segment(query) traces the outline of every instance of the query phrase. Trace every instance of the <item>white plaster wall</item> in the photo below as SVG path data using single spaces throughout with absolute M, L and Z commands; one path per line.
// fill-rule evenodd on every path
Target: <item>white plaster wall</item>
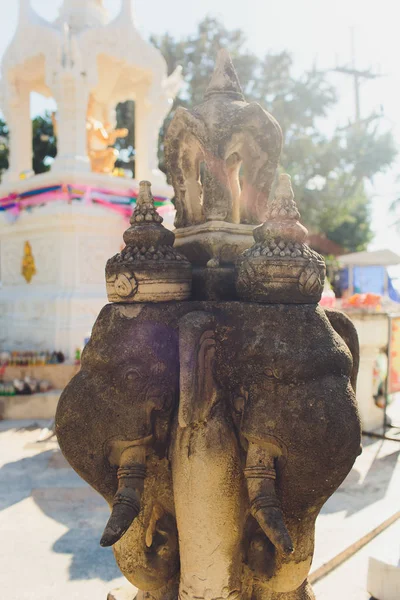
M 383 426 L 383 420 L 384 414 L 382 409 L 376 406 L 373 396 L 373 372 L 374 364 L 380 349 L 388 343 L 388 316 L 383 313 L 348 313 L 356 328 L 359 337 L 360 347 L 360 365 L 357 383 L 357 397 L 363 430 L 368 431 L 373 431 Z
M 12 225 L 2 216 L 0 223 L 0 251 L 1 273 L 0 302 L 0 349 L 11 350 L 60 350 L 72 358 L 77 347 L 81 347 L 84 339 L 90 330 L 102 306 L 107 303 L 104 274 L 106 260 L 121 249 L 123 232 L 126 228 L 126 221 L 120 216 L 100 207 L 75 203 L 71 205 L 56 202 L 44 207 L 36 208 L 32 213 L 24 212 L 18 221 Z M 20 273 L 25 241 L 30 241 L 37 272 L 29 285 Z

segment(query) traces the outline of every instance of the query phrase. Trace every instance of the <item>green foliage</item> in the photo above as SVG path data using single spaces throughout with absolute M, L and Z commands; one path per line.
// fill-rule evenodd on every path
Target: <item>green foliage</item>
M 396 229 L 400 232 L 400 218 L 399 214 L 400 202 L 400 197 L 399 197 L 395 199 L 394 199 L 390 207 L 390 211 L 393 216 L 394 220 L 393 224 Z M 398 182 L 399 178 L 397 178 Z
M 129 100 L 118 104 L 116 108 L 116 128 L 124 128 L 128 129 L 128 136 L 125 138 L 119 138 L 116 140 L 115 147 L 120 151 L 120 155 L 116 162 L 115 166 L 118 168 L 131 169 L 134 177 L 135 169 L 135 154 L 134 150 L 135 146 L 135 106 L 134 101 Z
M 299 139 L 293 144 L 287 144 L 283 154 L 283 163 L 292 175 L 295 193 L 304 221 L 311 230 L 323 233 L 330 239 L 350 251 L 362 250 L 371 241 L 373 236 L 370 225 L 370 201 L 366 193 L 364 184 L 365 180 L 372 180 L 375 174 L 385 170 L 394 159 L 396 152 L 392 135 L 386 132 L 380 133 L 378 127 L 379 121 L 375 116 L 345 129 L 337 129 L 331 138 L 320 138 L 317 134 L 309 137 L 308 141 Z
M 278 120 L 284 133 L 284 148 L 281 161 L 283 169 L 291 175 L 302 219 L 310 231 L 323 234 L 349 251 L 364 249 L 372 237 L 370 222 L 370 203 L 364 188 L 364 181 L 385 170 L 392 162 L 396 154 L 393 136 L 388 132 L 380 132 L 380 118 L 374 115 L 362 122 L 344 129 L 337 129 L 331 136 L 321 131 L 321 121 L 329 115 L 337 100 L 335 90 L 327 81 L 326 74 L 313 68 L 300 76 L 294 74 L 292 58 L 288 52 L 269 53 L 261 60 L 245 48 L 246 40 L 242 31 L 226 29 L 218 19 L 208 16 L 199 25 L 196 34 L 180 40 L 173 39 L 169 34 L 151 39 L 167 60 L 169 74 L 181 63 L 186 82 L 174 106 L 192 107 L 201 102 L 214 67 L 215 57 L 219 48 L 226 47 L 230 52 L 247 99 L 258 102 Z M 162 141 L 160 142 L 160 161 L 162 166 Z M 163 127 L 169 125 L 171 114 Z
M 374 175 L 385 170 L 393 162 L 396 152 L 393 138 L 390 132 L 381 131 L 381 118 L 373 115 L 361 122 L 328 134 L 321 129 L 322 122 L 329 114 L 337 101 L 335 89 L 327 82 L 326 74 L 313 68 L 299 76 L 294 73 L 292 56 L 287 52 L 269 53 L 261 59 L 246 49 L 246 38 L 241 30 L 228 30 L 218 19 L 208 16 L 199 25 L 196 34 L 177 40 L 169 34 L 150 38 L 154 45 L 160 49 L 166 60 L 169 73 L 182 64 L 185 83 L 161 129 L 159 150 L 160 168 L 164 170 L 163 159 L 163 139 L 165 131 L 177 106 L 191 107 L 201 103 L 213 70 L 218 49 L 225 46 L 230 52 L 245 94 L 249 101 L 256 101 L 273 114 L 282 127 L 285 142 L 281 160 L 282 168 L 292 176 L 293 186 L 303 221 L 311 232 L 323 234 L 349 251 L 364 249 L 372 237 L 370 222 L 370 202 L 363 182 L 373 179 Z M 50 159 L 56 155 L 56 143 L 50 113 L 33 119 L 33 168 L 36 174 L 46 171 L 50 168 Z M 128 101 L 116 105 L 117 127 L 129 129 L 128 138 L 119 138 L 114 145 L 122 152 L 115 166 L 134 170 L 135 151 L 134 101 Z M 8 167 L 8 130 L 4 121 L 0 121 L 0 173 Z
M 51 159 L 55 157 L 57 153 L 56 138 L 54 132 L 51 114 L 47 111 L 44 116 L 36 116 L 32 121 L 32 168 L 36 174 L 45 172 L 49 170 L 51 165 Z M 9 166 L 8 158 L 9 156 L 9 131 L 6 123 L 0 118 L 0 177 Z
M 9 131 L 7 126 L 4 120 L 0 119 L 0 181 L 3 174 L 5 170 L 7 170 L 9 165 L 8 160 L 9 150 L 8 143 L 9 135 Z
M 51 163 L 51 159 L 55 157 L 57 153 L 56 139 L 53 126 L 51 115 L 47 110 L 44 116 L 36 116 L 32 122 L 32 153 L 32 168 L 36 174 L 45 172 L 50 170 Z

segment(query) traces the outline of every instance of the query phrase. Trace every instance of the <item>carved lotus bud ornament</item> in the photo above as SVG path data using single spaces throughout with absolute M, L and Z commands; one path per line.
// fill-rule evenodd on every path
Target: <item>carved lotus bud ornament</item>
M 106 267 L 106 273 L 107 295 L 110 302 L 159 302 L 175 300 L 185 300 L 190 296 L 191 288 L 191 266 L 187 259 L 173 248 L 175 235 L 161 224 L 163 220 L 154 207 L 154 199 L 151 193 L 151 183 L 142 180 L 135 209 L 130 220 L 131 226 L 124 234 L 125 248 L 108 261 Z
M 292 304 L 318 302 L 322 293 L 325 277 L 325 265 L 323 257 L 312 250 L 306 245 L 307 229 L 299 223 L 300 214 L 296 205 L 289 175 L 281 173 L 274 197 L 267 210 L 267 220 L 260 226 L 255 228 L 253 234 L 256 243 L 239 257 L 237 263 L 236 290 L 241 299 L 259 302 L 275 303 L 279 302 Z

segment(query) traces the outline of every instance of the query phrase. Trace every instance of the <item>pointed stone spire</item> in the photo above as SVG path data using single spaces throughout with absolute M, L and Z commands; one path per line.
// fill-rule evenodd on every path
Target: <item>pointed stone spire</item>
M 305 242 L 308 232 L 306 228 L 299 222 L 300 214 L 295 203 L 293 190 L 291 184 L 291 179 L 288 174 L 284 173 L 279 175 L 278 184 L 273 199 L 268 205 L 266 213 L 266 221 L 261 225 L 254 229 L 253 235 L 256 242 L 265 243 L 271 240 L 277 239 L 300 244 Z M 291 256 L 286 246 L 287 256 Z
M 300 214 L 298 210 L 294 199 L 294 195 L 291 183 L 291 177 L 285 173 L 279 174 L 278 184 L 275 191 L 274 199 L 268 205 L 266 213 L 267 219 L 292 219 L 297 220 L 300 218 Z
M 154 203 L 154 199 L 151 192 L 151 184 L 147 181 L 141 181 L 139 185 L 139 194 L 136 202 L 136 206 L 130 219 L 131 226 L 124 234 L 124 240 L 127 245 L 132 245 L 141 247 L 146 246 L 148 247 L 161 244 L 173 245 L 174 241 L 174 234 L 162 225 L 163 219 L 157 212 Z
M 305 242 L 308 231 L 299 221 L 300 215 L 295 202 L 290 176 L 283 173 L 279 177 L 273 200 L 268 204 L 266 221 L 254 229 L 253 233 L 255 244 L 240 256 L 236 265 L 236 286 L 239 297 L 245 300 L 270 303 L 310 303 L 319 301 L 323 288 L 325 277 L 325 265 L 323 257 L 311 250 Z
M 217 94 L 223 94 L 237 100 L 245 101 L 242 89 L 235 69 L 230 56 L 226 49 L 220 49 L 217 56 L 216 65 L 211 79 L 206 91 L 205 96 L 206 100 Z
M 173 248 L 175 237 L 173 232 L 165 228 L 162 224 L 163 219 L 157 212 L 151 190 L 151 184 L 147 181 L 141 181 L 136 205 L 130 220 L 131 225 L 125 232 L 123 236 L 126 246 L 122 251 L 108 260 L 106 267 L 106 278 L 108 298 L 110 302 L 147 302 L 179 300 L 187 299 L 190 295 L 191 287 L 191 265 L 187 259 Z

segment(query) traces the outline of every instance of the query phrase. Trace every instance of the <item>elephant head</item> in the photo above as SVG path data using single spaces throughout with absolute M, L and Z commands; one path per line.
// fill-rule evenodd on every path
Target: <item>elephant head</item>
M 156 589 L 173 578 L 179 567 L 177 539 L 171 481 L 166 454 L 172 415 L 177 402 L 179 364 L 176 328 L 170 322 L 174 317 L 174 309 L 143 309 L 137 306 L 107 305 L 101 312 L 95 324 L 91 338 L 83 353 L 81 370 L 68 385 L 60 398 L 56 418 L 56 429 L 61 449 L 73 468 L 106 499 L 113 511 L 100 541 L 103 546 L 112 545 L 119 565 L 126 577 L 135 585 L 147 590 Z
M 229 318 L 217 327 L 218 376 L 222 386 L 229 389 L 241 443 L 245 456 L 245 473 L 248 495 L 248 515 L 245 527 L 244 559 L 261 587 L 277 594 L 290 593 L 302 587 L 312 562 L 315 520 L 322 506 L 347 475 L 360 449 L 361 432 L 353 388 L 357 373 L 358 360 L 357 337 L 352 324 L 347 317 L 330 314 L 330 321 L 322 309 L 315 305 L 261 305 L 238 303 L 229 308 Z M 353 351 L 353 357 L 343 337 Z
M 218 55 L 216 67 L 202 103 L 193 110 L 187 110 L 181 107 L 177 109 L 166 134 L 165 145 L 165 157 L 168 171 L 175 193 L 176 216 L 175 225 L 179 228 L 214 220 L 246 224 L 258 224 L 264 219 L 267 201 L 281 153 L 283 136 L 280 126 L 275 119 L 258 104 L 246 102 L 231 60 L 226 50 L 222 49 Z
M 232 303 L 215 305 L 205 304 L 204 309 L 187 313 L 179 322 L 180 395 L 178 412 L 172 438 L 171 456 L 176 516 L 180 542 L 181 564 L 180 596 L 190 598 L 242 597 L 244 588 L 253 585 L 253 578 L 262 579 L 272 591 L 285 592 L 301 588 L 303 595 L 307 593 L 305 580 L 309 569 L 287 582 L 287 571 L 281 576 L 282 563 L 294 565 L 291 555 L 295 553 L 291 536 L 289 515 L 285 512 L 278 483 L 278 465 L 285 452 L 282 444 L 278 446 L 265 424 L 259 438 L 247 435 L 243 422 L 243 411 L 253 411 L 249 403 L 253 397 L 244 390 L 254 378 L 254 365 L 248 362 L 250 354 L 245 342 L 255 343 L 255 335 L 266 349 L 270 342 L 269 326 L 275 310 L 265 311 L 262 306 L 254 313 L 249 305 Z M 274 410 L 270 394 L 264 394 L 258 382 L 258 393 L 263 396 L 264 405 L 258 417 L 263 422 L 265 412 Z M 244 567 L 246 560 L 251 570 Z M 255 357 L 259 350 L 254 347 Z M 286 356 L 288 364 L 292 357 Z
M 267 305 L 243 303 L 186 302 L 161 305 L 105 306 L 97 321 L 90 341 L 83 354 L 81 372 L 73 379 L 61 397 L 57 413 L 57 432 L 62 450 L 75 470 L 106 498 L 113 510 L 102 541 L 111 544 L 122 572 L 135 585 L 163 600 L 176 594 L 180 566 L 180 594 L 189 598 L 238 597 L 252 587 L 254 598 L 312 599 L 307 579 L 313 553 L 315 519 L 325 501 L 346 477 L 360 449 L 360 426 L 355 403 L 354 390 L 357 368 L 357 337 L 349 319 L 330 311 L 329 318 L 317 305 Z

